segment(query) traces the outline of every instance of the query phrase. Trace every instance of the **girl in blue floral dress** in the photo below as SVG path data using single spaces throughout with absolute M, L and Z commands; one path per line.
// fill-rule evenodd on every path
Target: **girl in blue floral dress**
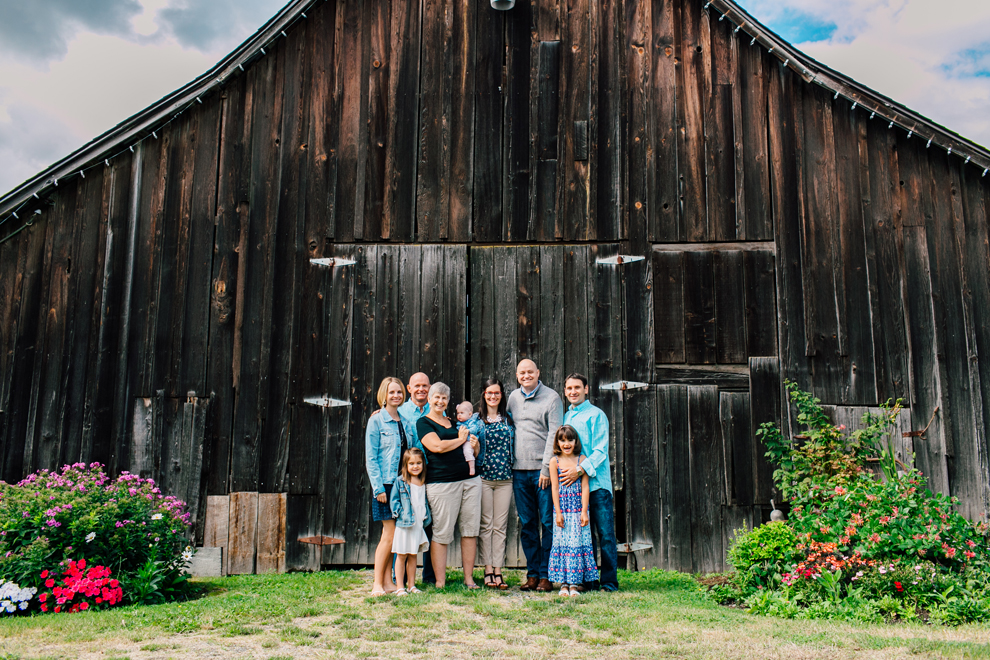
M 573 427 L 565 424 L 557 430 L 554 440 L 554 455 L 549 464 L 556 524 L 553 530 L 553 538 L 549 566 L 549 580 L 561 583 L 560 596 L 579 596 L 578 586 L 586 582 L 593 582 L 600 579 L 594 556 L 589 523 L 589 477 L 584 473 L 580 480 L 564 486 L 560 481 L 560 469 L 579 465 L 582 459 L 580 438 Z

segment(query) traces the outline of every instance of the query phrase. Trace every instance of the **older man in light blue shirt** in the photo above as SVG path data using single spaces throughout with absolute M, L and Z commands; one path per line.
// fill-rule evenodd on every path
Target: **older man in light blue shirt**
M 601 552 L 600 588 L 609 591 L 617 591 L 617 543 L 615 534 L 614 511 L 609 455 L 609 422 L 603 411 L 587 401 L 588 383 L 586 376 L 574 372 L 565 379 L 565 397 L 570 404 L 562 423 L 571 426 L 576 430 L 581 442 L 583 460 L 579 466 L 561 471 L 561 482 L 566 485 L 578 479 L 584 474 L 588 474 L 590 497 L 589 506 L 593 538 Z M 593 589 L 599 585 L 591 584 L 585 586 Z

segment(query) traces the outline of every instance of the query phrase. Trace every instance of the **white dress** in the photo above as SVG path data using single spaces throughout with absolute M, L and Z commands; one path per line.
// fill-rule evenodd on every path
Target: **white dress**
M 426 490 L 424 485 L 409 484 L 411 498 L 416 524 L 410 527 L 402 527 L 396 526 L 393 539 L 392 552 L 398 554 L 416 554 L 425 551 L 429 548 L 429 541 L 424 530 L 422 523 L 426 516 Z

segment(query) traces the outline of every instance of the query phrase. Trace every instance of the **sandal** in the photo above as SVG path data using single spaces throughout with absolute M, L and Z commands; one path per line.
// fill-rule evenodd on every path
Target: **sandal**
M 567 584 L 563 584 L 560 589 L 559 594 L 561 596 L 569 596 L 570 594 Z
M 580 593 L 577 586 L 573 585 L 572 584 L 569 588 L 569 596 L 572 597 L 576 597 L 580 595 Z
M 490 588 L 498 588 L 498 585 L 495 581 L 495 577 L 496 577 L 494 573 L 485 573 L 484 578 L 484 583 L 485 587 Z
M 378 597 L 387 595 L 387 592 L 383 589 L 377 589 L 379 590 L 374 590 L 370 593 L 371 597 Z
M 407 596 L 408 595 L 407 591 L 403 588 L 399 588 L 394 592 L 394 596 L 399 597 Z
M 469 590 L 477 590 L 481 588 L 480 586 L 475 583 L 467 584 L 465 582 L 465 588 Z
M 500 590 L 508 590 L 509 586 L 504 580 L 502 574 L 494 574 L 494 581 L 492 586 Z
M 412 587 L 411 587 L 406 590 L 408 594 L 423 594 L 422 590 L 418 589 L 418 588 L 414 586 Z

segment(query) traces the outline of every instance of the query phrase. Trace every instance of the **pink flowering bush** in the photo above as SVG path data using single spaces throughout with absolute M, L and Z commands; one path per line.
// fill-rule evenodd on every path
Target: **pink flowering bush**
M 88 464 L 76 463 L 55 471 L 42 470 L 13 485 L 0 482 L 0 577 L 42 589 L 46 580 L 39 579 L 40 574 L 54 566 L 87 565 L 110 571 L 123 586 L 123 599 L 134 602 L 162 601 L 181 596 L 185 585 L 184 569 L 189 517 L 184 503 L 161 492 L 154 482 L 125 472 L 115 479 L 108 477 L 99 463 Z

